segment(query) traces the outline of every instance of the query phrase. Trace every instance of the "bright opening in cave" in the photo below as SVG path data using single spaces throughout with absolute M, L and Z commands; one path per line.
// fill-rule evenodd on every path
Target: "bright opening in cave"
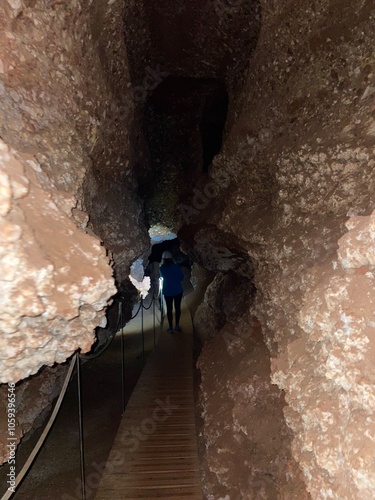
M 152 226 L 151 226 L 149 230 L 148 231 L 150 236 L 151 244 L 160 243 L 166 240 L 171 240 L 177 238 L 176 234 L 172 232 L 172 230 L 165 226 L 161 224 L 156 224 Z

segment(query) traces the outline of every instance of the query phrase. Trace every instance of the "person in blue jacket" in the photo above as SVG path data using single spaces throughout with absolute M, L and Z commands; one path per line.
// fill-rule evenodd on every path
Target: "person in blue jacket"
M 181 303 L 183 294 L 183 290 L 181 282 L 183 281 L 184 277 L 183 273 L 179 265 L 174 262 L 172 253 L 168 251 L 164 251 L 162 255 L 163 262 L 160 267 L 160 274 L 163 279 L 163 293 L 167 307 L 167 315 L 169 326 L 168 333 L 176 332 L 180 332 L 181 330 L 179 323 L 181 315 Z M 176 324 L 173 330 L 173 303 L 174 303 Z

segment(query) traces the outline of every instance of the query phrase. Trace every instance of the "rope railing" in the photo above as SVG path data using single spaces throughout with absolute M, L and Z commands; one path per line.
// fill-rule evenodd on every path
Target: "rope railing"
M 149 310 L 151 307 L 154 301 L 153 297 L 149 305 L 149 306 L 146 307 L 143 302 L 143 299 L 142 301 L 142 305 L 144 309 L 145 310 Z
M 111 344 L 120 328 L 121 321 L 123 317 L 122 308 L 122 302 L 118 300 L 119 310 L 118 315 L 118 319 L 116 327 L 112 334 L 107 338 L 105 343 L 102 348 L 90 354 L 91 353 L 84 354 L 80 354 L 80 357 L 85 360 L 90 360 L 95 359 L 103 354 Z M 146 310 L 149 310 L 155 301 L 159 299 L 161 294 L 161 290 L 158 286 L 158 292 L 156 296 L 152 293 L 152 298 L 149 306 L 144 306 L 143 299 L 141 299 L 136 313 L 132 315 L 129 321 L 131 321 L 137 317 L 142 307 Z M 163 315 L 163 313 L 161 306 L 161 311 Z
M 16 478 L 15 485 L 15 491 L 19 485 L 30 468 L 34 460 L 40 449 L 44 443 L 49 432 L 56 418 L 59 411 L 68 387 L 69 382 L 74 368 L 76 364 L 78 357 L 75 355 L 71 360 L 67 374 L 65 378 L 63 386 L 53 411 L 45 428 L 34 448 L 21 470 L 18 474 Z M 8 490 L 3 496 L 0 500 L 9 500 L 14 493 Z
M 97 358 L 103 354 L 108 348 L 112 343 L 119 329 L 120 323 L 121 325 L 120 321 L 122 318 L 122 304 L 119 300 L 118 305 L 119 307 L 117 324 L 115 329 L 113 333 L 107 338 L 105 343 L 103 347 L 99 350 L 96 351 L 91 354 L 90 353 L 84 354 L 80 354 L 81 359 L 86 360 L 92 360 Z
M 142 300 L 144 299 L 141 299 L 137 312 L 129 319 L 131 320 L 135 319 L 138 315 L 141 309 L 142 305 Z
M 14 492 L 9 490 L 2 496 L 0 500 L 9 500 L 15 493 L 18 487 L 28 472 L 45 441 L 55 421 L 67 391 L 68 386 L 71 378 L 75 366 L 77 370 L 78 398 L 78 412 L 79 434 L 81 486 L 81 496 L 82 500 L 86 500 L 85 459 L 84 453 L 83 432 L 82 396 L 81 381 L 81 363 L 95 359 L 102 355 L 112 343 L 121 326 L 121 379 L 122 401 L 122 414 L 125 410 L 125 347 L 124 334 L 123 315 L 123 303 L 119 301 L 118 319 L 115 330 L 108 338 L 103 348 L 98 351 L 91 354 L 81 354 L 77 351 L 71 361 L 61 390 L 52 413 L 39 439 L 15 480 L 15 488 Z M 160 296 L 160 288 L 157 295 L 158 296 L 154 297 L 154 290 L 152 290 L 152 296 L 149 306 L 144 306 L 144 301 L 142 297 L 139 306 L 135 314 L 131 316 L 130 321 L 136 318 L 141 311 L 142 356 L 142 369 L 144 368 L 145 362 L 145 344 L 144 321 L 143 310 L 149 310 L 153 304 L 153 326 L 154 348 L 156 344 L 156 314 L 155 305 Z M 160 305 L 161 318 L 159 323 L 163 323 L 163 306 L 161 300 Z

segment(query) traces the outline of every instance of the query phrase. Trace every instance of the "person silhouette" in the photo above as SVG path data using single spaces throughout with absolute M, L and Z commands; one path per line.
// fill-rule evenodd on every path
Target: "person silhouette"
M 163 279 L 163 293 L 167 308 L 167 316 L 169 325 L 168 332 L 170 333 L 182 331 L 179 324 L 181 315 L 181 303 L 183 295 L 183 290 L 181 282 L 183 281 L 184 275 L 179 265 L 174 262 L 172 253 L 168 251 L 164 251 L 162 255 L 162 263 L 160 267 L 160 274 Z M 174 303 L 175 315 L 175 326 L 173 329 L 173 305 Z

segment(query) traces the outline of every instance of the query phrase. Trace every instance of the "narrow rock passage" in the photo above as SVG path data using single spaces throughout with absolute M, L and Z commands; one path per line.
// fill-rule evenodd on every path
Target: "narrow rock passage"
M 183 498 L 202 499 L 199 472 L 199 467 L 194 410 L 192 349 L 193 345 L 192 326 L 189 311 L 184 303 L 181 321 L 182 333 L 170 334 L 164 331 L 156 348 L 149 359 L 128 404 L 112 449 L 97 495 L 95 500 L 136 499 L 149 500 L 159 498 L 174 500 Z

